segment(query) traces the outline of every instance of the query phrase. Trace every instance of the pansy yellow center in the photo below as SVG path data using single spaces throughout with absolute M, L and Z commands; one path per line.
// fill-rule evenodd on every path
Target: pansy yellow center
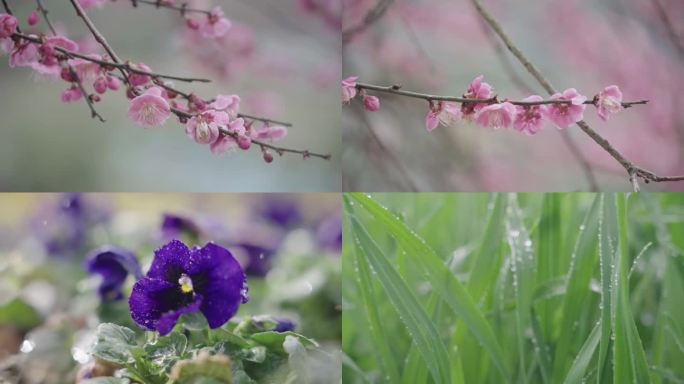
M 182 274 L 178 281 L 179 284 L 182 292 L 185 293 L 189 293 L 193 291 L 193 286 L 191 278 L 185 274 Z

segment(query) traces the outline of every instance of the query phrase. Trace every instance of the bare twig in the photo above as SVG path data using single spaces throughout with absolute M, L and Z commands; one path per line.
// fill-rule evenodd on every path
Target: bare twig
M 383 16 L 386 12 L 394 0 L 379 0 L 375 7 L 368 11 L 363 20 L 357 25 L 346 30 L 342 32 L 342 39 L 343 45 L 347 43 L 356 35 L 364 31 Z
M 482 19 L 481 24 L 485 33 L 497 56 L 504 70 L 515 85 L 522 90 L 530 94 L 535 94 L 534 90 L 522 79 L 514 68 L 510 60 L 501 44 L 486 23 Z M 560 132 L 564 143 L 581 168 L 589 185 L 591 191 L 598 191 L 598 183 L 590 163 L 586 158 L 571 135 L 567 130 L 561 130 Z
M 666 10 L 662 4 L 660 0 L 651 0 L 667 32 L 669 38 L 672 42 L 681 57 L 684 58 L 684 43 L 681 38 L 676 31 L 668 14 Z
M 631 161 L 626 158 L 605 139 L 595 131 L 584 121 L 580 121 L 576 124 L 599 145 L 605 150 L 617 161 L 622 165 L 630 176 L 635 175 L 642 178 L 646 182 L 652 181 L 656 182 L 669 181 L 677 181 L 684 180 L 684 176 L 672 176 L 662 177 L 635 165 Z M 527 58 L 522 52 L 511 40 L 498 23 L 483 7 L 480 0 L 471 0 L 477 11 L 487 23 L 501 39 L 509 50 L 546 91 L 550 94 L 556 93 L 553 86 Z M 638 188 L 638 183 L 634 176 L 632 182 L 633 187 Z
M 490 98 L 482 99 L 470 98 L 454 96 L 445 96 L 428 94 L 410 91 L 403 91 L 399 85 L 383 86 L 357 82 L 355 86 L 359 89 L 363 89 L 399 95 L 409 97 L 423 99 L 427 101 L 448 101 L 464 103 L 488 103 L 492 104 L 504 102 L 496 96 Z M 540 101 L 518 101 L 504 100 L 516 105 L 525 106 L 529 106 L 551 104 L 572 104 L 571 100 L 554 100 L 549 99 Z M 630 101 L 622 102 L 623 108 L 628 108 L 636 105 L 647 104 L 649 100 L 639 100 L 635 101 Z M 593 100 L 587 100 L 583 103 L 589 105 L 594 105 Z

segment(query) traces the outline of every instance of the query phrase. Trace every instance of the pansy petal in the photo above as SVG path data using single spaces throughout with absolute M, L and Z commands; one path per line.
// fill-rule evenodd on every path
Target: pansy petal
M 173 240 L 155 251 L 155 257 L 149 270 L 147 276 L 151 278 L 163 279 L 169 282 L 176 283 L 181 274 L 185 271 L 190 259 L 190 249 L 182 242 L 178 240 Z
M 166 313 L 172 310 L 178 306 L 178 302 L 182 300 L 183 296 L 177 285 L 160 279 L 153 279 L 145 277 L 136 282 L 133 288 L 129 301 L 129 305 L 132 319 L 140 326 L 149 330 L 155 330 L 158 320 Z
M 102 276 L 102 281 L 98 289 L 99 293 L 103 300 L 117 300 L 123 297 L 121 289 L 129 273 L 137 279 L 143 276 L 136 257 L 133 252 L 121 247 L 107 245 L 93 250 L 86 258 L 84 265 L 87 271 L 92 274 L 98 274 Z
M 167 312 L 161 315 L 156 324 L 156 329 L 162 337 L 163 336 L 171 332 L 177 322 L 179 318 L 182 314 L 191 313 L 196 311 L 199 309 L 202 302 L 202 295 L 195 295 L 192 302 L 180 307 Z
M 191 257 L 191 269 L 188 270 L 196 291 L 204 297 L 200 310 L 206 318 L 211 328 L 219 327 L 229 320 L 237 311 L 240 304 L 246 301 L 246 278 L 241 266 L 228 250 L 213 243 L 209 243 L 200 249 L 193 249 Z

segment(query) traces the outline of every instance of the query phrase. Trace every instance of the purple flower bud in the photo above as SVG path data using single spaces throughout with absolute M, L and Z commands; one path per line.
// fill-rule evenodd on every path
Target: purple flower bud
M 106 302 L 119 300 L 123 298 L 122 288 L 126 279 L 129 274 L 133 275 L 137 280 L 143 276 L 137 259 L 133 252 L 123 248 L 114 246 L 104 246 L 92 251 L 85 259 L 84 266 L 90 274 L 96 274 L 101 275 L 102 279 L 98 292 L 102 300 Z

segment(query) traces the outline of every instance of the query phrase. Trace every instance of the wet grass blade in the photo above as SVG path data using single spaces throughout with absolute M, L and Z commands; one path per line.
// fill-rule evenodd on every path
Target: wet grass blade
M 600 331 L 600 323 L 596 324 L 583 345 L 574 361 L 564 381 L 564 384 L 580 384 L 585 382 L 584 378 L 588 367 L 594 354 L 599 342 L 601 334 Z
M 390 233 L 421 269 L 430 282 L 433 289 L 447 302 L 454 312 L 461 318 L 487 351 L 493 363 L 499 370 L 504 378 L 509 378 L 508 374 L 509 370 L 505 361 L 503 352 L 492 330 L 482 313 L 477 307 L 464 287 L 451 272 L 444 263 L 424 241 L 395 216 L 382 206 L 367 195 L 359 193 L 352 193 L 351 196 L 359 203 L 377 220 L 382 224 L 384 229 Z
M 579 314 L 590 292 L 590 281 L 596 262 L 596 249 L 599 207 L 599 198 L 597 197 L 586 214 L 578 232 L 577 238 L 571 254 L 570 269 L 566 277 L 566 283 L 565 294 L 562 299 L 560 332 L 556 345 L 553 368 L 553 382 L 560 382 L 565 375 L 566 368 L 570 360 L 569 356 L 572 340 L 576 339 L 575 324 L 579 318 Z
M 365 228 L 353 215 L 351 218 L 352 230 L 356 246 L 359 263 L 366 263 L 372 268 L 397 312 L 407 328 L 412 339 L 416 345 L 426 363 L 434 381 L 439 384 L 449 384 L 451 380 L 448 352 L 433 323 L 414 295 L 388 260 L 369 235 Z
M 618 290 L 615 295 L 616 299 L 614 359 L 614 383 L 650 383 L 651 380 L 645 355 L 632 313 L 629 296 L 629 280 L 628 275 L 631 263 L 629 256 L 627 220 L 626 214 L 627 206 L 625 194 L 619 194 L 616 201 L 617 205 L 618 241 L 617 284 L 614 288 Z M 614 220 L 611 216 L 604 218 Z

